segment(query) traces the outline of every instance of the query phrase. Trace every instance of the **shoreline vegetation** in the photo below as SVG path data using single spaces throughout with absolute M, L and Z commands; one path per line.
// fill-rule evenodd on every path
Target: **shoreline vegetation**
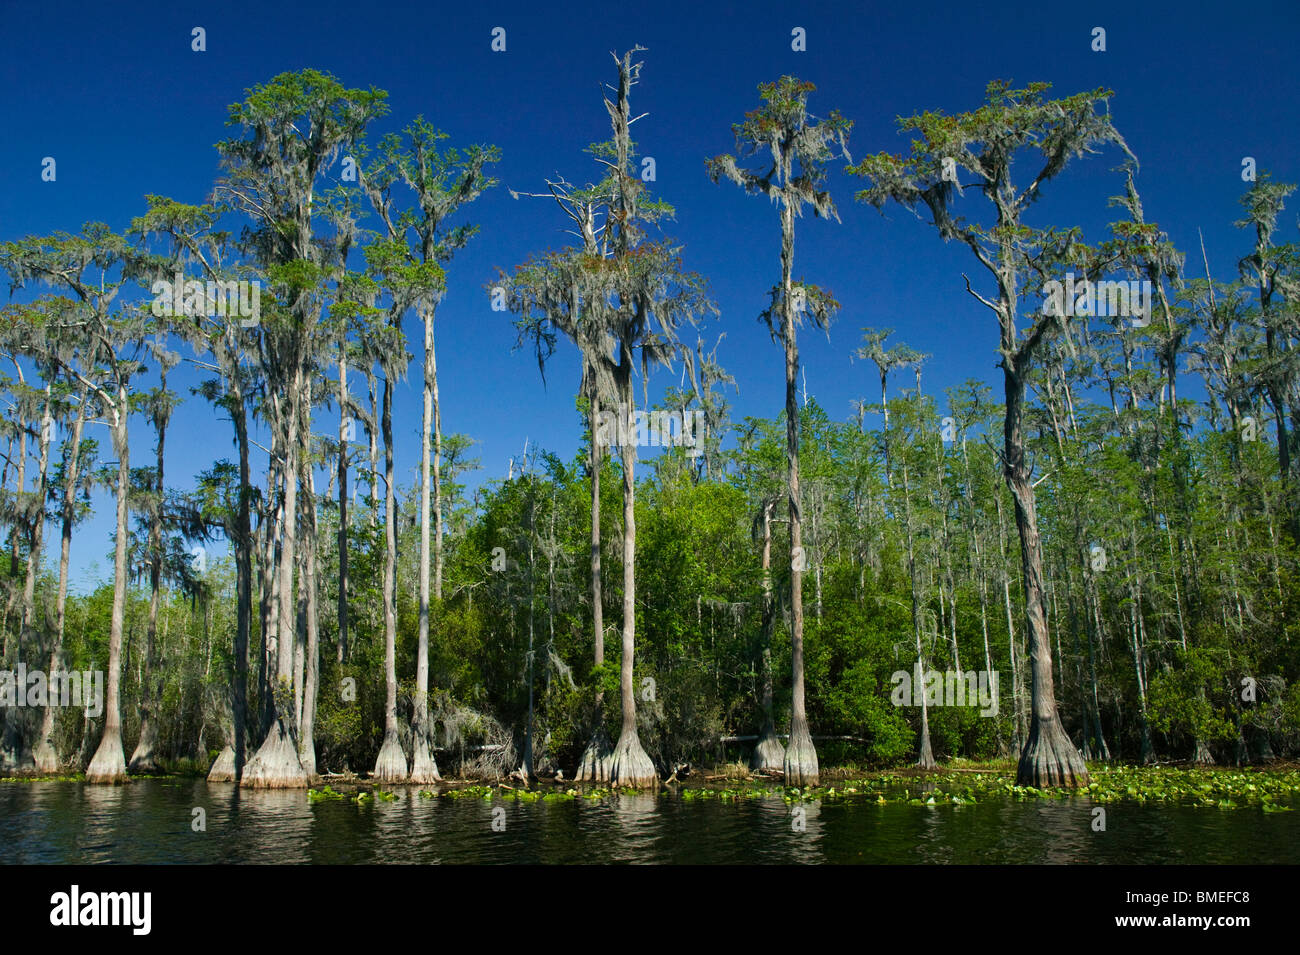
M 1266 812 L 1289 812 L 1300 808 L 1300 763 L 1288 762 L 1270 766 L 1200 767 L 1189 763 L 1147 767 L 1088 763 L 1088 787 L 1029 787 L 1016 785 L 1016 763 L 1010 760 L 980 761 L 959 760 L 933 771 L 912 766 L 867 770 L 855 766 L 821 767 L 821 779 L 816 786 L 785 786 L 780 771 L 754 772 L 739 762 L 698 770 L 648 789 L 543 777 L 530 782 L 513 777 L 491 779 L 475 775 L 442 779 L 435 785 L 377 779 L 368 774 L 327 774 L 313 777 L 305 795 L 311 804 L 339 799 L 356 803 L 398 801 L 411 798 L 476 798 L 525 802 L 600 799 L 619 794 L 646 794 L 729 801 L 778 796 L 789 803 L 828 799 L 863 799 L 874 803 L 919 806 L 968 805 L 1000 798 L 1019 800 L 1079 798 L 1095 803 L 1131 802 L 1143 805 L 1178 806 L 1223 810 L 1254 808 Z M 85 775 L 45 775 L 30 773 L 0 776 L 0 783 L 85 782 Z M 198 779 L 207 773 L 193 770 L 127 778 L 125 784 L 144 779 Z

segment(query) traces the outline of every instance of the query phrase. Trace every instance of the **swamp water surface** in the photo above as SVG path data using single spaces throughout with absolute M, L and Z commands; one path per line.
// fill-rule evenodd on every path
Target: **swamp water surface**
M 396 788 L 391 799 L 310 799 L 305 791 L 249 791 L 196 779 L 140 779 L 116 788 L 66 781 L 0 783 L 0 863 L 34 863 L 695 863 L 1085 864 L 1300 863 L 1300 812 L 1117 803 L 1106 804 L 1106 832 L 1092 831 L 1094 801 L 1086 797 L 1023 800 L 993 795 L 973 804 L 880 802 L 874 793 L 789 803 L 779 793 L 735 798 L 692 798 L 679 792 L 528 801 L 477 794 L 422 796 L 416 788 Z M 205 810 L 206 831 L 194 832 L 195 807 Z

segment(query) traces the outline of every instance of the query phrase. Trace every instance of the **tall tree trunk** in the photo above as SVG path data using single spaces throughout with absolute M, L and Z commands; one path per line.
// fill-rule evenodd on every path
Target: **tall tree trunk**
M 38 443 L 38 468 L 37 483 L 30 520 L 29 551 L 23 587 L 16 660 L 21 661 L 28 647 L 39 660 L 38 636 L 35 627 L 35 588 L 40 569 L 44 535 L 45 513 L 44 507 L 47 494 L 49 453 L 53 424 L 50 414 L 51 404 L 51 388 L 47 383 L 41 421 L 40 437 Z M 34 768 L 34 758 L 29 746 L 25 712 L 6 707 L 4 761 L 7 766 L 22 769 Z
M 346 660 L 348 653 L 348 629 L 349 619 L 348 608 L 349 584 L 348 561 L 349 528 L 348 495 L 348 466 L 349 416 L 348 407 L 349 396 L 347 374 L 346 342 L 340 342 L 340 355 L 338 364 L 339 410 L 339 444 L 337 468 L 339 513 L 338 546 L 339 573 L 337 611 L 338 629 L 337 662 L 342 665 Z
M 1084 591 L 1085 630 L 1087 637 L 1089 680 L 1089 705 L 1093 728 L 1092 753 L 1084 756 L 1108 762 L 1112 759 L 1101 722 L 1098 680 L 1096 664 L 1096 645 L 1104 643 L 1100 602 L 1096 581 L 1083 553 L 1083 542 L 1080 536 L 1080 555 L 1084 560 Z
M 306 561 L 312 530 L 308 523 L 315 506 L 314 485 L 309 486 L 308 479 L 312 473 L 311 450 L 311 412 L 313 405 L 312 384 L 309 378 L 304 384 L 303 397 L 299 413 L 299 428 L 303 437 L 302 452 L 298 461 L 296 476 L 305 496 L 299 499 L 296 517 L 298 532 L 297 560 L 296 569 L 299 583 L 296 594 L 293 667 L 294 725 L 297 729 L 297 741 L 300 763 L 303 742 L 301 737 L 305 684 L 308 601 Z
M 433 740 L 428 711 L 430 580 L 430 452 L 430 431 L 434 425 L 433 416 L 434 395 L 436 390 L 436 369 L 434 349 L 433 311 L 426 308 L 423 316 L 424 326 L 423 422 L 421 448 L 420 546 L 419 567 L 419 629 L 410 782 L 415 783 L 432 783 L 440 778 L 433 753 Z
M 230 406 L 240 457 L 239 464 L 240 486 L 234 545 L 236 566 L 236 592 L 237 602 L 232 691 L 230 751 L 222 753 L 214 763 L 207 777 L 209 782 L 239 782 L 247 757 L 248 696 L 248 659 L 251 619 L 252 552 L 254 544 L 251 522 L 251 490 L 247 422 L 242 391 L 236 373 L 230 377 Z
M 1147 661 L 1145 645 L 1145 624 L 1142 612 L 1142 578 L 1139 570 L 1128 581 L 1131 630 L 1131 647 L 1133 655 L 1139 702 L 1140 736 L 1139 760 L 1144 766 L 1154 763 L 1155 755 L 1151 735 L 1147 699 Z M 1129 541 L 1136 568 L 1140 566 L 1141 560 L 1135 526 L 1129 522 Z
M 431 311 L 429 322 L 429 362 L 433 419 L 433 457 L 432 466 L 434 527 L 433 596 L 440 606 L 443 595 L 444 551 L 444 537 L 445 529 L 442 481 L 442 447 L 441 416 L 437 374 L 436 357 L 432 327 L 434 316 Z
M 14 499 L 20 510 L 20 517 L 15 521 L 10 534 L 10 569 L 3 621 L 0 621 L 4 633 L 3 654 L 2 660 L 6 666 L 13 666 L 21 657 L 21 621 L 18 630 L 18 640 L 12 640 L 8 624 L 14 610 L 18 606 L 21 592 L 17 585 L 21 548 L 20 531 L 25 522 L 21 516 L 22 504 L 26 496 L 27 428 L 23 422 L 19 424 L 19 452 L 16 489 Z M 21 742 L 20 714 L 16 708 L 6 707 L 4 711 L 3 727 L 0 731 L 0 768 L 9 769 L 17 765 Z M 15 364 L 21 376 L 21 368 L 15 359 Z
M 887 483 L 887 487 L 892 488 L 892 461 L 890 452 L 889 433 L 889 419 L 887 399 L 887 367 L 883 366 L 880 369 L 880 379 L 882 399 L 882 414 L 883 418 L 882 437 Z
M 301 364 L 296 362 L 288 396 L 283 399 L 287 404 L 276 417 L 283 437 L 281 518 L 283 522 L 278 569 L 278 610 L 276 625 L 276 679 L 270 689 L 269 711 L 272 721 L 264 741 L 245 769 L 241 779 L 241 786 L 255 788 L 305 788 L 310 781 L 298 754 L 294 721 L 294 693 L 293 682 L 295 618 L 294 575 L 296 560 L 298 463 L 303 452 L 303 436 L 300 432 L 301 415 L 298 406 L 304 385 Z
M 635 539 L 634 488 L 635 446 L 627 436 L 620 444 L 623 475 L 623 603 L 622 656 L 620 670 L 622 725 L 620 735 L 611 758 L 609 775 L 611 785 L 644 788 L 656 785 L 658 780 L 654 765 L 642 747 L 637 730 L 634 679 L 635 624 Z M 620 393 L 623 400 L 620 414 L 625 408 L 630 418 L 634 405 L 634 394 L 631 385 L 631 358 L 625 342 L 622 360 Z
M 1020 672 L 1010 586 L 1009 559 L 1001 494 L 997 493 L 995 499 L 997 508 L 1004 612 L 1006 620 L 1009 650 L 1009 662 L 1012 673 L 1012 713 L 1013 749 L 1017 752 L 1021 751 L 1026 733 L 1022 716 Z
M 49 655 L 49 674 L 61 672 L 65 626 L 71 538 L 75 513 L 77 485 L 80 467 L 80 447 L 86 415 L 88 389 L 83 385 L 79 393 L 78 412 L 69 441 L 64 470 L 64 491 L 61 512 L 62 525 L 58 587 L 56 597 L 54 642 Z M 53 705 L 47 705 L 42 714 L 42 721 L 34 753 L 35 766 L 38 772 L 45 774 L 57 773 L 60 764 L 53 739 L 55 724 L 55 713 Z
M 755 771 L 784 772 L 785 749 L 776 734 L 774 720 L 773 680 L 771 660 L 771 642 L 775 614 L 771 566 L 772 536 L 772 512 L 776 502 L 768 500 L 763 502 L 763 531 L 761 561 L 763 588 L 761 643 L 761 703 L 764 721 L 750 761 L 750 768 Z
M 304 771 L 310 776 L 316 775 L 316 759 L 314 739 L 314 728 L 319 680 L 319 636 L 317 594 L 317 509 L 313 467 L 309 465 L 303 468 L 303 481 L 308 493 L 308 501 L 303 509 L 305 527 L 303 535 L 304 571 L 299 590 L 305 590 L 305 674 L 299 748 L 299 755 Z
M 299 473 L 298 479 L 307 496 L 298 503 L 299 511 L 297 517 L 301 540 L 297 555 L 299 584 L 296 596 L 297 606 L 294 633 L 294 723 L 299 732 L 298 747 L 301 755 L 303 744 L 301 736 L 306 680 L 308 628 L 308 607 L 307 552 L 313 545 L 315 506 L 315 498 L 311 452 L 311 413 L 313 406 L 312 380 L 308 379 L 304 384 L 300 413 L 300 433 L 304 436 L 303 451 L 298 463 Z
M 9 647 L 8 624 L 11 601 L 7 599 L 3 610 L 0 614 L 0 630 L 3 634 L 0 644 L 0 662 L 7 663 Z M 5 457 L 0 470 L 0 490 L 7 487 L 14 442 L 14 437 L 11 432 L 7 439 Z M 17 526 L 11 526 L 9 535 L 10 555 L 10 573 L 5 581 L 10 585 L 17 570 Z M 15 493 L 15 501 L 20 497 L 23 488 L 20 482 Z
M 14 648 L 11 643 L 8 621 L 18 601 L 20 592 L 16 586 L 20 561 L 20 524 L 16 522 L 10 533 L 10 557 L 9 592 L 6 599 L 3 627 L 4 631 L 3 658 L 4 662 L 11 662 L 11 652 Z M 26 493 L 27 431 L 26 427 L 19 427 L 19 436 L 18 465 L 16 471 L 16 482 L 15 501 L 22 502 Z M 8 725 L 8 714 L 6 714 L 6 725 Z
M 307 547 L 304 503 L 300 498 L 298 506 L 298 537 L 296 559 L 296 572 L 298 583 L 296 595 L 295 625 L 293 631 L 293 703 L 294 725 L 299 728 L 298 746 L 301 751 L 301 727 L 302 723 L 306 658 L 307 599 L 305 569 Z M 304 492 L 306 482 L 300 478 Z
M 590 398 L 590 429 L 589 464 L 591 487 L 590 578 L 594 656 L 593 667 L 598 671 L 604 663 L 603 594 L 601 572 L 601 538 L 600 477 L 603 460 L 601 445 L 597 438 L 600 415 L 599 397 L 593 386 Z M 603 690 L 597 690 L 593 734 L 581 758 L 576 777 L 580 781 L 604 782 L 609 778 L 612 744 L 604 726 L 604 709 Z
M 535 518 L 536 492 L 535 479 L 530 474 L 528 542 L 529 590 L 527 665 L 526 667 L 528 694 L 522 763 L 517 773 L 527 783 L 534 778 L 533 729 L 534 717 L 534 658 L 536 591 L 535 562 L 535 543 L 536 539 Z
M 1028 738 L 1020 757 L 1017 776 L 1019 785 L 1039 787 L 1052 786 L 1082 787 L 1088 785 L 1088 770 L 1060 722 L 1055 700 L 1051 649 L 1045 612 L 1041 546 L 1037 521 L 1035 495 L 1025 454 L 1023 435 L 1024 383 L 1021 370 L 1009 361 L 1004 361 L 1005 420 L 1004 427 L 1004 475 L 1014 500 L 1016 524 L 1021 545 L 1031 677 L 1031 719 Z
M 157 433 L 155 488 L 156 499 L 150 521 L 149 539 L 150 553 L 150 600 L 146 630 L 146 649 L 145 668 L 138 705 L 140 733 L 137 745 L 127 768 L 131 774 L 156 774 L 162 770 L 155 757 L 159 737 L 156 714 L 161 704 L 164 686 L 161 658 L 157 651 L 156 642 L 161 586 L 162 556 L 162 514 L 165 490 L 164 477 L 164 448 L 169 412 L 164 408 L 156 413 Z M 161 375 L 159 402 L 166 402 L 166 370 Z
M 283 499 L 276 494 L 277 484 L 281 479 L 278 467 L 272 464 L 267 479 L 266 503 L 261 518 L 262 549 L 263 553 L 260 570 L 260 632 L 258 677 L 259 687 L 259 714 L 258 739 L 264 741 L 274 718 L 272 701 L 274 677 L 271 672 L 273 665 L 271 658 L 272 648 L 277 645 L 277 627 L 279 574 L 278 570 L 279 548 L 283 530 Z M 273 460 L 276 446 L 273 440 L 271 448 Z
M 815 786 L 819 778 L 818 759 L 807 721 L 805 698 L 804 652 L 803 644 L 804 628 L 802 593 L 802 576 L 806 560 L 803 552 L 799 473 L 799 411 L 797 399 L 798 357 L 792 298 L 792 276 L 794 229 L 794 210 L 788 202 L 782 202 L 782 286 L 783 340 L 785 353 L 787 458 L 791 552 L 791 601 L 792 685 L 791 731 L 785 754 L 784 768 L 786 784 L 794 786 Z
M 391 369 L 387 369 L 384 380 L 381 417 L 384 445 L 385 479 L 385 554 L 383 590 L 385 632 L 385 734 L 372 775 L 378 781 L 405 781 L 408 777 L 408 766 L 400 740 L 397 710 L 396 643 L 396 508 L 391 415 L 393 386 Z
M 119 458 L 116 494 L 116 532 L 113 599 L 110 622 L 109 655 L 106 691 L 104 728 L 99 745 L 86 770 L 85 779 L 87 783 L 113 784 L 127 781 L 125 757 L 121 737 L 121 718 L 120 697 L 122 640 L 126 603 L 128 566 L 127 562 L 129 460 L 127 422 L 129 410 L 129 400 L 125 381 L 119 381 L 116 395 L 112 405 L 114 449 Z
M 379 499 L 378 481 L 379 483 L 377 429 L 372 425 L 368 430 L 370 470 L 369 492 L 371 505 L 371 528 L 378 527 Z M 372 370 L 367 369 L 367 377 L 369 404 L 371 417 L 373 422 L 378 410 L 376 380 Z
M 902 469 L 905 509 L 905 528 L 911 599 L 911 617 L 916 655 L 915 685 L 921 687 L 921 725 L 916 766 L 924 770 L 934 770 L 939 767 L 934 759 L 928 721 L 928 700 L 924 691 L 927 669 L 925 664 L 920 611 L 921 600 L 920 589 L 917 578 L 910 490 L 910 476 L 908 466 L 905 459 Z

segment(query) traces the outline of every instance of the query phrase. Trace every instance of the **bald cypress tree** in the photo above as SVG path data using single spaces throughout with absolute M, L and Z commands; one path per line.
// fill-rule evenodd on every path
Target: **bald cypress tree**
M 86 461 L 93 453 L 93 442 L 85 442 L 90 447 L 83 447 L 83 434 L 91 403 L 90 390 L 84 383 L 75 386 L 77 398 L 75 419 L 63 442 L 62 460 L 57 470 L 55 484 L 60 502 L 60 553 L 53 639 L 49 654 L 48 672 L 52 673 L 62 669 L 72 531 L 77 515 L 78 497 L 88 490 Z M 60 759 L 54 744 L 55 706 L 47 705 L 42 712 L 42 719 L 34 751 L 35 768 L 42 773 L 56 774 L 60 766 Z M 62 354 L 59 363 L 64 367 L 75 358 L 75 349 L 71 346 L 72 336 L 64 333 L 56 346 Z M 94 364 L 93 353 L 88 362 Z
M 16 514 L 26 533 L 28 553 L 19 602 L 18 639 L 13 645 L 14 662 L 23 661 L 38 650 L 35 626 L 35 584 L 40 567 L 45 519 L 44 507 L 48 480 L 53 418 L 57 397 L 52 389 L 55 361 L 46 332 L 46 309 L 39 305 L 33 308 L 21 306 L 7 310 L 17 321 L 6 329 L 4 348 L 12 354 L 18 381 L 10 386 L 15 395 L 14 416 L 24 433 L 31 432 L 36 444 L 38 464 L 34 491 L 28 492 L 24 486 L 25 469 L 20 469 L 19 492 L 15 499 Z M 0 764 L 6 768 L 28 769 L 34 764 L 21 712 L 6 706 L 4 714 L 3 744 L 0 748 Z M 43 387 L 28 382 L 18 358 L 20 354 L 33 360 L 42 373 Z M 63 310 L 57 298 L 53 304 L 56 312 Z M 15 578 L 11 597 L 18 598 Z
M 318 240 L 313 206 L 321 176 L 335 158 L 358 142 L 370 120 L 386 113 L 386 94 L 373 90 L 345 89 L 333 76 L 309 70 L 283 74 L 248 91 L 244 101 L 231 106 L 228 124 L 243 134 L 218 144 L 224 171 L 216 196 L 253 220 L 245 242 L 252 261 L 267 273 L 277 293 L 273 302 L 262 302 L 259 360 L 266 378 L 266 411 L 278 453 L 273 463 L 280 476 L 283 521 L 278 569 L 276 673 L 269 692 L 271 724 L 265 740 L 243 771 L 242 786 L 279 788 L 306 787 L 309 780 L 298 753 L 298 732 L 294 716 L 294 638 L 297 628 L 294 594 L 298 513 L 297 495 L 302 463 L 310 451 L 309 409 L 304 407 L 307 379 L 324 336 L 320 321 L 329 271 Z
M 145 496 L 148 525 L 147 557 L 150 595 L 146 626 L 145 666 L 138 703 L 140 735 L 127 767 L 132 774 L 153 774 L 162 771 L 157 758 L 160 709 L 164 690 L 163 677 L 163 661 L 158 653 L 157 636 L 164 556 L 162 539 L 165 517 L 164 452 L 167 428 L 178 396 L 167 389 L 167 373 L 179 360 L 179 355 L 157 344 L 152 350 L 160 372 L 160 386 L 143 397 L 142 409 L 150 419 L 157 437 L 152 491 Z
M 439 142 L 447 136 L 419 117 L 405 129 L 403 136 L 389 135 L 381 142 L 376 166 L 366 177 L 369 192 L 390 239 L 408 242 L 408 260 L 434 270 L 450 260 L 477 233 L 477 227 L 465 223 L 451 228 L 448 224 L 460 208 L 497 183 L 487 172 L 488 165 L 501 159 L 497 147 L 472 146 L 464 150 L 439 148 Z M 444 512 L 442 469 L 443 442 L 434 335 L 436 310 L 444 295 L 445 283 L 432 283 L 416 297 L 423 326 L 423 421 L 421 435 L 419 598 L 419 627 L 410 782 L 426 783 L 438 780 L 428 708 L 431 559 L 433 600 L 440 605 L 443 595 L 443 564 Z M 395 216 L 390 213 L 387 189 L 401 181 L 413 195 L 413 208 Z
M 1240 260 L 1239 269 L 1243 285 L 1251 286 L 1264 332 L 1264 353 L 1260 376 L 1267 401 L 1273 413 L 1278 451 L 1278 467 L 1290 532 L 1294 541 L 1300 544 L 1300 432 L 1300 400 L 1296 393 L 1297 376 L 1294 342 L 1300 329 L 1295 303 L 1300 294 L 1295 246 L 1278 246 L 1274 239 L 1279 214 L 1284 210 L 1286 200 L 1296 189 L 1295 185 L 1275 181 L 1264 172 L 1240 199 L 1245 215 L 1235 225 L 1255 232 L 1252 252 Z
M 6 244 L 0 252 L 0 266 L 8 272 L 15 287 L 37 282 L 70 293 L 77 305 L 71 310 L 62 308 L 42 320 L 74 322 L 96 364 L 84 369 L 61 361 L 64 370 L 95 395 L 112 436 L 112 445 L 116 456 L 114 581 L 110 627 L 104 727 L 100 742 L 86 770 L 87 783 L 119 783 L 127 778 L 121 731 L 121 666 L 128 577 L 128 493 L 130 481 L 128 420 L 133 408 L 132 380 L 144 369 L 140 359 L 145 328 L 141 315 L 115 302 L 123 286 L 137 277 L 139 259 L 124 238 L 102 224 L 91 223 L 78 236 L 61 233 Z
M 783 764 L 788 785 L 816 785 L 819 776 L 817 756 L 807 723 L 804 678 L 802 575 L 805 565 L 802 543 L 802 517 L 799 480 L 799 411 L 797 389 L 799 357 L 795 326 L 807 317 L 825 329 L 837 305 L 829 295 L 793 279 L 795 220 L 808 205 L 817 217 L 839 219 L 829 192 L 824 189 L 825 164 L 840 154 L 848 160 L 847 139 L 852 123 L 834 110 L 820 121 L 807 112 L 807 97 L 815 85 L 784 75 L 778 82 L 759 85 L 763 106 L 746 114 L 745 121 L 733 125 L 737 155 L 722 154 L 705 163 L 714 183 L 726 178 L 749 193 L 763 196 L 777 204 L 781 223 L 781 283 L 771 291 L 772 306 L 763 314 L 774 339 L 782 345 L 785 356 L 785 404 L 787 439 L 787 467 L 791 554 L 791 626 L 793 698 L 790 737 Z M 753 156 L 771 164 L 762 172 L 750 171 L 739 164 Z
M 1003 474 L 1014 500 L 1016 525 L 1020 537 L 1031 667 L 1032 717 L 1028 737 L 1020 757 L 1018 776 L 1021 785 L 1087 786 L 1087 769 L 1060 722 L 1056 704 L 1035 493 L 1025 438 L 1026 379 L 1046 337 L 1064 328 L 1067 318 L 1053 309 L 1030 310 L 1028 330 L 1021 332 L 1021 298 L 1040 290 L 1038 282 L 1050 278 L 1052 266 L 1072 261 L 1077 231 L 1033 227 L 1025 222 L 1026 212 L 1069 161 L 1109 145 L 1132 157 L 1105 109 L 1110 93 L 1099 88 L 1054 101 L 1046 97 L 1049 84 L 1035 83 L 1020 90 L 998 80 L 988 85 L 985 104 L 978 110 L 953 116 L 930 111 L 899 120 L 900 130 L 919 133 L 908 156 L 877 153 L 848 169 L 870 183 L 856 197 L 879 209 L 893 201 L 912 211 L 924 205 L 941 238 L 965 243 L 995 286 L 991 298 L 975 290 L 966 278 L 965 289 L 997 318 L 998 350 L 1004 381 Z M 985 225 L 958 214 L 957 205 L 967 189 L 958 180 L 964 174 L 991 206 L 992 221 Z M 1023 188 L 1012 176 L 1013 161 L 1035 154 L 1034 175 Z
M 646 185 L 635 171 L 631 126 L 642 117 L 631 114 L 630 90 L 639 80 L 641 63 L 632 61 L 637 48 L 615 57 L 619 83 L 603 101 L 611 123 L 612 139 L 591 149 L 607 173 L 600 182 L 577 191 L 564 182 L 550 184 L 550 193 L 579 228 L 579 247 L 535 257 L 505 280 L 504 289 L 523 341 L 532 340 L 543 367 L 560 334 L 572 339 L 584 353 L 582 390 L 595 410 L 610 402 L 618 411 L 605 417 L 593 410 L 592 444 L 618 444 L 622 470 L 623 508 L 623 554 L 622 647 L 620 669 L 621 732 L 607 759 L 598 733 L 583 761 L 583 772 L 619 785 L 648 788 L 658 781 L 654 765 L 641 743 L 637 732 L 634 675 L 636 612 L 635 428 L 629 427 L 635 407 L 634 372 L 639 364 L 644 376 L 656 365 L 668 365 L 681 348 L 677 329 L 717 310 L 705 295 L 703 278 L 681 269 L 680 248 L 665 240 L 648 241 L 645 227 L 673 215 L 672 207 L 646 195 Z M 598 512 L 593 506 L 593 596 L 599 601 Z M 598 451 L 591 454 L 593 482 L 598 474 Z M 601 616 L 595 613 L 598 638 Z

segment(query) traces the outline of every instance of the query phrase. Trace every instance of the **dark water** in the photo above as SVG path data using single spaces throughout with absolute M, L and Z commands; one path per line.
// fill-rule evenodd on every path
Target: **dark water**
M 665 795 L 615 795 L 604 799 L 522 803 L 469 797 L 420 799 L 414 790 L 398 791 L 398 801 L 357 804 L 347 799 L 310 804 L 305 792 L 251 792 L 226 784 L 171 779 L 138 781 L 123 787 L 87 786 L 76 782 L 0 783 L 0 862 L 9 863 L 684 863 L 1249 863 L 1300 863 L 1300 813 L 1108 804 L 1105 832 L 1092 832 L 1092 804 L 1083 798 L 1024 802 L 994 798 L 975 805 L 911 806 L 851 798 L 804 803 L 804 831 L 795 831 L 794 807 L 775 796 L 727 802 Z M 206 811 L 206 832 L 192 831 L 195 807 Z M 505 831 L 492 830 L 494 807 L 504 808 Z

